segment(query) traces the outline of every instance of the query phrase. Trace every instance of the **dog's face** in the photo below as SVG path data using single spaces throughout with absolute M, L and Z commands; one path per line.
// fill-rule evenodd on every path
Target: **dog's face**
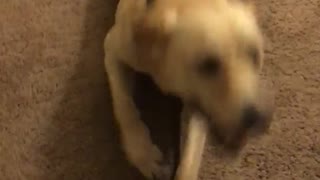
M 267 118 L 270 114 L 264 107 L 260 107 L 259 96 L 260 96 L 259 83 L 259 71 L 262 65 L 262 40 L 260 32 L 253 13 L 250 7 L 241 3 L 237 2 L 203 0 L 201 4 L 197 3 L 187 6 L 185 3 L 183 8 L 179 9 L 179 5 L 166 8 L 161 15 L 165 19 L 161 27 L 166 39 L 165 49 L 162 63 L 158 65 L 162 70 L 159 76 L 154 79 L 160 79 L 158 83 L 163 90 L 171 92 L 182 98 L 185 103 L 193 107 L 207 116 L 210 120 L 217 136 L 227 146 L 235 148 L 240 147 L 248 131 L 256 126 L 267 128 Z M 188 0 L 183 3 L 193 2 L 192 0 Z

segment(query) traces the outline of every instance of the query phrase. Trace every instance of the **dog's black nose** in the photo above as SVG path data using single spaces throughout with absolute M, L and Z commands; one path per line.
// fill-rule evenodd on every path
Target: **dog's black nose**
M 254 105 L 249 105 L 244 108 L 242 118 L 242 122 L 243 128 L 249 129 L 250 128 L 254 127 L 259 121 L 263 119 L 261 115 L 257 109 Z

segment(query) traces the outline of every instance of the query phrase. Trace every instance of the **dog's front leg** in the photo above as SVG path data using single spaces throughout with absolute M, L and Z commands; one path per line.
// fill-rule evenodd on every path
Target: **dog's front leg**
M 121 139 L 125 154 L 126 154 L 129 161 L 134 166 L 147 178 L 151 179 L 160 172 L 159 162 L 162 160 L 162 154 L 155 144 L 153 144 L 149 131 L 144 122 L 140 120 L 139 113 L 137 108 L 134 103 L 133 99 L 130 85 L 132 78 L 129 73 L 120 62 L 116 61 L 112 55 L 113 54 L 108 53 L 105 59 L 105 63 L 109 81 L 111 93 L 113 101 L 114 114 L 119 126 L 121 135 Z

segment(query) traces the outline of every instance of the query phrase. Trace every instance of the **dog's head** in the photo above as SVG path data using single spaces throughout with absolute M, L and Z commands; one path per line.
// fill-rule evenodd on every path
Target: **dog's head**
M 259 71 L 262 65 L 263 54 L 262 39 L 252 7 L 242 2 L 229 0 L 154 0 L 147 11 L 144 21 L 142 41 L 150 48 L 151 57 L 157 59 L 154 68 L 154 73 L 150 72 L 162 90 L 173 93 L 182 98 L 185 103 L 193 107 L 207 116 L 215 127 L 214 131 L 224 144 L 231 147 L 240 147 L 247 132 L 257 126 L 267 128 L 269 113 L 268 108 L 260 107 Z

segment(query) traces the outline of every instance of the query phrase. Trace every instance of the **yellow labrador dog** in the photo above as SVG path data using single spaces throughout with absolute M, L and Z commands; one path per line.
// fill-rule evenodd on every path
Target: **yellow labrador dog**
M 268 124 L 266 119 L 267 111 L 259 106 L 259 71 L 262 65 L 262 38 L 251 6 L 241 1 L 235 0 L 120 0 L 117 10 L 115 23 L 106 36 L 104 47 L 106 55 L 105 64 L 113 100 L 114 113 L 121 132 L 121 140 L 128 160 L 134 166 L 148 179 L 152 179 L 161 172 L 162 153 L 152 141 L 147 127 L 140 119 L 138 110 L 133 101 L 132 92 L 132 70 L 149 75 L 160 89 L 165 93 L 169 93 L 178 97 L 182 100 L 185 106 L 198 114 L 189 124 L 189 133 L 176 179 L 192 180 L 196 179 L 197 170 L 199 166 L 201 154 L 208 128 L 212 129 L 213 133 L 227 149 L 238 149 L 244 144 L 248 130 L 258 126 L 266 129 Z M 192 172 L 186 172 L 188 169 L 197 169 Z M 196 147 L 200 147 L 198 153 Z

